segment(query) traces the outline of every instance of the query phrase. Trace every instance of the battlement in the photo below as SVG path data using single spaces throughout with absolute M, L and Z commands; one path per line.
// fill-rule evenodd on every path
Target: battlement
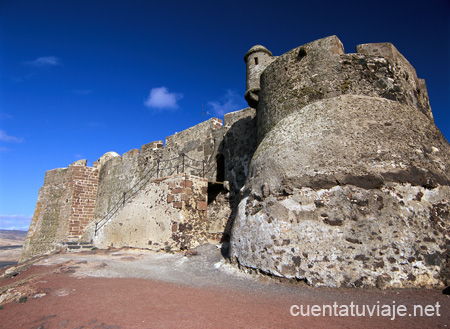
M 336 36 L 330 36 L 298 47 L 274 59 L 260 72 L 260 88 L 258 92 L 258 101 L 255 108 L 258 108 L 258 137 L 259 141 L 279 121 L 293 111 L 320 100 L 349 94 L 384 98 L 415 107 L 427 116 L 429 120 L 433 120 L 432 113 L 424 80 L 418 78 L 415 70 L 402 54 L 390 43 L 361 44 L 356 47 L 356 53 L 345 53 L 342 43 Z

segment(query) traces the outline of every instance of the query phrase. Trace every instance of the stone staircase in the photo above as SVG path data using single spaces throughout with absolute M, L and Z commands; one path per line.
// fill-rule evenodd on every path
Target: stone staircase
M 72 242 L 68 241 L 70 242 L 63 242 L 63 246 L 66 246 L 67 248 L 67 252 L 77 252 L 91 250 L 94 248 L 92 242 Z

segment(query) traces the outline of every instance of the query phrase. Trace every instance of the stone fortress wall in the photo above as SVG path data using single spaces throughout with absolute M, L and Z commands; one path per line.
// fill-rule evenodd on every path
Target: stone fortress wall
M 278 276 L 303 280 L 314 286 L 379 287 L 430 287 L 450 283 L 450 145 L 434 124 L 424 81 L 418 78 L 414 69 L 392 44 L 365 44 L 357 47 L 357 53 L 346 55 L 340 41 L 334 36 L 306 44 L 274 59 L 261 73 L 257 109 L 258 146 L 253 156 L 232 231 L 231 258 L 242 266 Z
M 25 260 L 36 255 L 44 254 L 52 251 L 59 247 L 61 242 L 81 238 L 87 225 L 94 220 L 94 211 L 98 185 L 98 169 L 95 167 L 86 167 L 86 160 L 81 160 L 74 163 L 67 168 L 55 169 L 46 173 L 43 187 L 39 191 L 36 207 L 26 239 L 23 248 L 21 260 Z
M 224 227 L 220 232 L 210 231 L 211 220 L 207 219 L 207 198 L 208 182 L 206 178 L 184 174 L 177 174 L 172 176 L 156 179 L 145 185 L 131 200 L 126 202 L 113 218 L 94 234 L 88 231 L 88 238 L 93 240 L 94 245 L 99 248 L 132 246 L 132 247 L 156 250 L 164 249 L 177 250 L 189 249 L 196 246 L 217 238 L 216 234 L 223 234 Z
M 272 275 L 303 280 L 314 286 L 355 287 L 435 287 L 450 283 L 450 146 L 434 123 L 424 80 L 418 78 L 413 66 L 389 43 L 358 45 L 355 53 L 346 54 L 342 44 L 335 35 L 303 45 L 277 57 L 262 46 L 253 46 L 245 56 L 247 71 L 247 88 L 245 96 L 250 108 L 224 115 L 225 125 L 218 119 L 212 119 L 160 141 L 150 143 L 119 156 L 113 152 L 106 153 L 90 168 L 78 162 L 68 167 L 48 172 L 40 193 L 23 254 L 24 259 L 60 248 L 63 241 L 91 242 L 99 248 L 127 246 L 154 249 L 189 249 L 211 239 L 230 241 L 230 259 L 241 267 Z
M 58 250 L 68 244 L 81 243 L 101 248 L 126 246 L 158 250 L 168 248 L 172 250 L 188 249 L 211 240 L 228 240 L 231 229 L 230 218 L 233 200 L 239 189 L 245 182 L 248 167 L 256 134 L 255 109 L 248 108 L 241 111 L 225 114 L 225 126 L 220 119 L 214 118 L 166 138 L 165 142 L 155 141 L 120 155 L 114 152 L 108 152 L 98 159 L 91 168 L 86 166 L 86 160 L 77 161 L 68 167 L 52 170 L 46 173 L 44 184 L 39 193 L 37 205 L 23 250 L 21 260 Z M 225 159 L 232 159 L 232 164 Z
M 415 69 L 393 45 L 388 43 L 359 45 L 355 54 L 345 54 L 343 45 L 337 37 L 333 36 L 315 41 L 292 50 L 278 57 L 261 74 L 261 87 L 264 91 L 260 97 L 260 104 L 258 108 L 258 125 L 259 139 L 278 122 L 294 111 L 307 105 L 323 99 L 327 99 L 342 95 L 361 95 L 388 99 L 398 103 L 415 107 L 429 117 L 432 118 L 425 82 L 417 77 Z

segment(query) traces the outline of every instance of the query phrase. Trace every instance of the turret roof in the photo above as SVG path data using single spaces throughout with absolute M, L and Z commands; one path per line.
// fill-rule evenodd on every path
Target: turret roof
M 264 52 L 268 54 L 270 55 L 268 56 L 272 56 L 271 50 L 270 52 L 266 47 L 265 47 L 261 45 L 255 45 L 246 53 L 244 57 L 244 61 L 246 62 L 249 55 L 256 52 Z

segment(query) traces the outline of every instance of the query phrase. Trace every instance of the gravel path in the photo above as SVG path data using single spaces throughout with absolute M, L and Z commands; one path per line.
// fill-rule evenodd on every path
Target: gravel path
M 388 291 L 351 289 L 312 288 L 301 283 L 294 284 L 243 273 L 225 262 L 219 249 L 212 245 L 205 245 L 197 248 L 198 254 L 187 257 L 180 253 L 173 254 L 127 249 L 105 251 L 99 250 L 81 253 L 59 254 L 44 258 L 25 271 L 11 278 L 0 279 L 1 294 L 0 328 L 301 328 L 306 327 L 325 328 L 347 328 L 354 327 L 377 328 L 446 328 L 450 321 L 450 297 L 442 294 L 441 290 L 392 290 Z M 427 309 L 427 314 L 413 314 L 414 304 Z M 23 296 L 29 296 L 24 304 L 16 302 Z M 356 316 L 356 310 L 362 311 L 364 306 L 365 316 Z M 304 313 L 309 309 L 309 316 L 300 315 L 301 306 Z M 6 296 L 13 302 L 1 301 Z M 374 311 L 372 318 L 368 314 L 370 310 Z M 397 316 L 391 321 L 393 312 Z M 402 305 L 407 311 L 402 312 Z

